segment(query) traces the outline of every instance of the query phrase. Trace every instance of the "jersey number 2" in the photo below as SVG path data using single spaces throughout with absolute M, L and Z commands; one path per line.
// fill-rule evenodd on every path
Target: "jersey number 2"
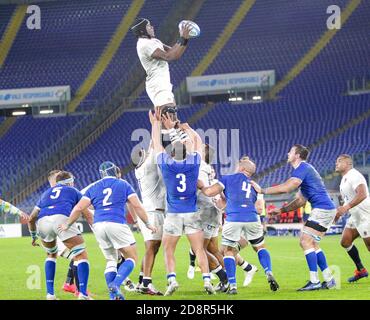
M 112 204 L 112 202 L 108 202 L 109 198 L 112 194 L 112 190 L 111 188 L 107 188 L 103 190 L 103 194 L 107 194 L 106 195 L 103 200 L 103 206 L 107 206 Z
M 182 179 L 179 181 L 180 187 L 178 186 L 177 188 L 178 192 L 185 192 L 186 190 L 186 178 L 185 174 L 177 174 L 176 177 L 178 179 Z
M 243 180 L 242 189 L 244 191 L 246 191 L 246 198 L 248 199 L 250 195 L 251 191 L 251 184 L 248 183 L 248 184 L 244 181 Z

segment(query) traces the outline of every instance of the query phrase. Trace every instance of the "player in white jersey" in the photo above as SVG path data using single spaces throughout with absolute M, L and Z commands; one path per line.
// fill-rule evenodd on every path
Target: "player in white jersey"
M 218 235 L 221 217 L 221 214 L 215 206 L 213 199 L 202 194 L 200 190 L 198 190 L 197 197 L 197 205 L 201 220 L 204 236 L 204 248 L 207 255 L 210 271 L 218 276 L 220 282 L 216 289 L 218 291 L 227 291 L 228 283 L 226 272 L 223 265 L 223 257 L 218 247 Z M 211 174 L 212 176 L 212 166 L 210 165 L 215 150 L 205 143 L 202 147 L 202 159 L 199 171 L 199 175 L 198 179 L 202 181 L 206 186 L 210 186 L 212 183 Z M 189 253 L 190 257 L 190 263 L 187 275 L 189 279 L 194 279 L 195 263 L 194 265 L 195 255 L 191 248 Z
M 341 154 L 336 161 L 336 171 L 342 175 L 342 179 L 340 185 L 340 190 L 344 203 L 343 205 L 337 208 L 336 220 L 346 212 L 350 212 L 350 217 L 348 220 L 342 235 L 341 244 L 346 250 L 356 266 L 356 269 L 353 276 L 348 279 L 348 282 L 355 282 L 364 277 L 368 277 L 368 273 L 361 261 L 358 250 L 353 243 L 356 238 L 361 237 L 363 240 L 368 250 L 370 251 L 370 198 L 367 183 L 363 175 L 353 167 L 353 162 L 351 156 L 346 154 Z
M 160 291 L 156 290 L 152 283 L 152 271 L 157 253 L 160 247 L 163 233 L 163 227 L 165 215 L 166 199 L 166 191 L 161 174 L 155 160 L 155 155 L 153 147 L 151 143 L 147 152 L 143 148 L 139 151 L 137 159 L 132 159 L 135 167 L 135 174 L 140 190 L 143 206 L 147 213 L 150 224 L 157 228 L 157 232 L 153 234 L 138 217 L 138 223 L 144 238 L 145 244 L 145 256 L 143 257 L 139 281 L 138 291 L 145 294 L 156 295 L 163 295 Z
M 138 39 L 137 44 L 137 52 L 141 63 L 147 74 L 146 81 L 146 91 L 154 106 L 157 107 L 170 106 L 175 107 L 176 103 L 173 95 L 168 62 L 179 59 L 185 51 L 188 40 L 191 27 L 189 24 L 185 24 L 183 28 L 180 31 L 180 37 L 176 44 L 172 47 L 162 43 L 159 39 L 155 38 L 154 27 L 151 25 L 149 20 L 144 18 L 138 18 L 135 22 L 131 29 Z
M 147 75 L 146 80 L 146 91 L 154 106 L 155 107 L 160 107 L 162 115 L 168 114 L 175 122 L 177 119 L 177 111 L 176 102 L 173 94 L 168 62 L 177 60 L 182 56 L 186 49 L 189 38 L 189 33 L 191 29 L 191 24 L 185 23 L 180 31 L 180 36 L 177 42 L 172 47 L 162 43 L 159 39 L 155 38 L 154 28 L 148 19 L 142 18 L 137 18 L 131 29 L 138 39 L 137 44 L 137 53 L 141 63 Z M 161 138 L 163 147 L 169 146 L 170 142 L 168 131 L 162 128 L 161 132 L 162 134 Z M 176 125 L 175 129 L 178 129 Z

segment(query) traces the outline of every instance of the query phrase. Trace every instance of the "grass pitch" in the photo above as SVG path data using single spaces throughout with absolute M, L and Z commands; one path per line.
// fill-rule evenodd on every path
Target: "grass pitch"
M 189 244 L 184 236 L 179 242 L 176 255 L 177 263 L 177 276 L 180 288 L 172 297 L 155 297 L 133 293 L 123 291 L 127 300 L 158 300 L 162 299 L 181 300 L 196 299 L 219 300 L 255 300 L 259 299 L 270 300 L 280 299 L 287 300 L 299 299 L 308 300 L 348 299 L 359 300 L 370 300 L 370 278 L 361 279 L 358 283 L 351 284 L 347 283 L 347 278 L 353 274 L 354 266 L 344 249 L 339 244 L 340 236 L 328 236 L 323 239 L 321 246 L 327 257 L 328 264 L 335 272 L 335 276 L 339 283 L 339 289 L 308 292 L 296 292 L 296 290 L 305 284 L 308 279 L 308 270 L 303 253 L 300 247 L 298 238 L 290 237 L 267 237 L 266 242 L 272 258 L 272 265 L 274 274 L 280 286 L 280 290 L 276 292 L 271 292 L 259 262 L 256 254 L 250 246 L 243 250 L 241 254 L 245 259 L 259 268 L 250 286 L 246 288 L 242 287 L 244 273 L 238 266 L 237 271 L 238 295 L 234 296 L 219 294 L 212 296 L 207 295 L 203 290 L 201 273 L 197 271 L 194 280 L 187 279 L 186 275 L 189 261 L 188 254 Z M 2 277 L 0 284 L 0 299 L 23 300 L 39 300 L 45 299 L 44 261 L 45 257 L 44 249 L 32 247 L 30 238 L 18 238 L 14 239 L 0 239 L 1 256 L 0 265 L 0 273 Z M 90 264 L 89 290 L 93 293 L 94 300 L 108 299 L 104 275 L 105 261 L 93 234 L 85 234 Z M 59 258 L 57 262 L 56 281 L 55 285 L 57 297 L 62 300 L 76 299 L 72 294 L 64 293 L 61 288 L 65 278 L 69 262 L 63 258 Z M 158 254 L 153 274 L 153 282 L 158 289 L 164 292 L 166 287 L 166 275 L 162 249 Z M 370 268 L 370 255 L 360 238 L 356 242 L 365 267 Z M 144 250 L 143 240 L 140 234 L 135 234 L 138 244 L 139 259 L 143 256 Z M 140 271 L 137 264 L 130 278 L 136 283 Z

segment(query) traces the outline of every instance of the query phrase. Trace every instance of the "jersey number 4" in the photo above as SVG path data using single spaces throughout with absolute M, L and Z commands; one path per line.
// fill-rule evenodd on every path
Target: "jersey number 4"
M 181 180 L 179 182 L 180 186 L 177 187 L 177 191 L 180 192 L 185 192 L 186 190 L 186 178 L 185 174 L 178 174 L 177 173 L 176 178 Z
M 112 190 L 111 188 L 107 188 L 103 190 L 103 194 L 106 194 L 106 196 L 104 197 L 102 205 L 105 206 L 111 205 L 112 203 L 113 202 L 108 202 L 109 199 L 112 194 Z
M 248 183 L 248 184 L 244 181 L 243 180 L 242 189 L 244 191 L 246 191 L 246 198 L 248 199 L 250 197 L 251 189 L 251 184 Z

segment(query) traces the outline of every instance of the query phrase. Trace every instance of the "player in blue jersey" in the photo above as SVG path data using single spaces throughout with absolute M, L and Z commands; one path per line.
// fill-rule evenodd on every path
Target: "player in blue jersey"
M 255 205 L 257 198 L 257 192 L 252 188 L 251 181 L 251 176 L 256 172 L 256 165 L 247 156 L 243 156 L 239 161 L 236 173 L 221 177 L 218 182 L 206 188 L 200 180 L 198 186 L 206 196 L 212 197 L 223 192 L 226 199 L 226 220 L 223 227 L 222 234 L 222 240 L 224 259 L 224 263 L 230 285 L 227 294 L 237 294 L 236 275 L 236 257 L 240 248 L 239 241 L 242 236 L 249 241 L 258 255 L 259 260 L 265 272 L 269 284 L 272 291 L 278 290 L 279 286 L 273 275 L 270 255 L 264 244 L 264 236 L 263 227 L 259 218 Z
M 74 206 L 78 203 L 82 196 L 80 192 L 73 187 L 74 183 L 74 178 L 72 174 L 65 171 L 60 171 L 56 177 L 56 185 L 50 188 L 43 193 L 39 201 L 35 207 L 30 217 L 29 228 L 32 239 L 32 245 L 37 246 L 36 240 L 38 234 L 47 253 L 47 258 L 45 263 L 45 267 L 47 294 L 47 300 L 55 300 L 54 283 L 57 253 L 58 253 L 57 236 L 61 240 L 68 249 L 70 258 L 77 262 L 77 271 L 78 275 L 80 292 L 78 298 L 81 300 L 90 300 L 87 289 L 89 274 L 89 266 L 85 244 L 79 230 L 74 223 L 68 230 L 60 230 L 58 226 L 66 222 Z
M 168 285 L 165 295 L 171 295 L 177 290 L 179 285 L 176 280 L 175 265 L 175 257 L 174 255 L 177 243 L 183 233 L 185 233 L 193 250 L 198 258 L 199 265 L 202 272 L 204 283 L 204 287 L 207 293 L 211 294 L 216 293 L 210 281 L 210 276 L 207 257 L 203 245 L 204 240 L 200 216 L 197 207 L 197 183 L 202 156 L 202 142 L 198 134 L 186 124 L 181 124 L 180 129 L 184 130 L 188 137 L 182 142 L 180 137 L 175 128 L 175 123 L 167 113 L 162 117 L 160 109 L 156 108 L 155 113 L 149 112 L 149 116 L 152 127 L 152 139 L 158 165 L 162 173 L 163 180 L 166 187 L 167 199 L 167 215 L 164 222 L 163 229 L 163 236 L 162 241 L 164 250 L 167 273 Z M 162 146 L 160 137 L 161 133 L 161 126 L 162 118 L 164 127 L 169 131 L 169 135 L 171 139 L 171 155 L 167 154 Z
M 279 185 L 263 189 L 256 183 L 252 183 L 257 192 L 264 194 L 272 194 L 289 193 L 300 188 L 294 200 L 287 205 L 279 209 L 274 210 L 271 214 L 278 214 L 291 211 L 303 206 L 307 200 L 310 202 L 313 208 L 310 216 L 303 227 L 300 238 L 300 244 L 304 252 L 310 273 L 310 279 L 307 284 L 297 291 L 308 291 L 322 289 L 329 289 L 334 288 L 336 284 L 332 274 L 328 266 L 324 252 L 320 249 L 319 244 L 326 231 L 332 224 L 336 215 L 336 208 L 333 202 L 329 196 L 321 177 L 312 165 L 306 162 L 310 151 L 304 145 L 296 144 L 289 150 L 287 162 L 291 164 L 294 169 L 289 180 Z M 318 265 L 323 273 L 324 282 L 321 285 L 318 275 Z
M 155 233 L 157 229 L 149 224 L 147 214 L 138 197 L 129 183 L 121 178 L 121 171 L 114 163 L 107 161 L 101 164 L 99 168 L 101 179 L 92 184 L 86 189 L 82 198 L 74 208 L 66 224 L 60 226 L 62 230 L 68 230 L 78 218 L 83 210 L 86 210 L 91 204 L 94 208 L 94 223 L 93 225 L 94 233 L 99 244 L 107 261 L 105 273 L 106 282 L 109 290 L 111 300 L 125 300 L 120 290 L 120 286 L 133 270 L 137 260 L 136 240 L 127 224 L 125 205 L 129 204 L 131 209 L 140 217 L 148 229 Z M 123 254 L 125 260 L 117 270 L 118 253 L 117 250 Z

